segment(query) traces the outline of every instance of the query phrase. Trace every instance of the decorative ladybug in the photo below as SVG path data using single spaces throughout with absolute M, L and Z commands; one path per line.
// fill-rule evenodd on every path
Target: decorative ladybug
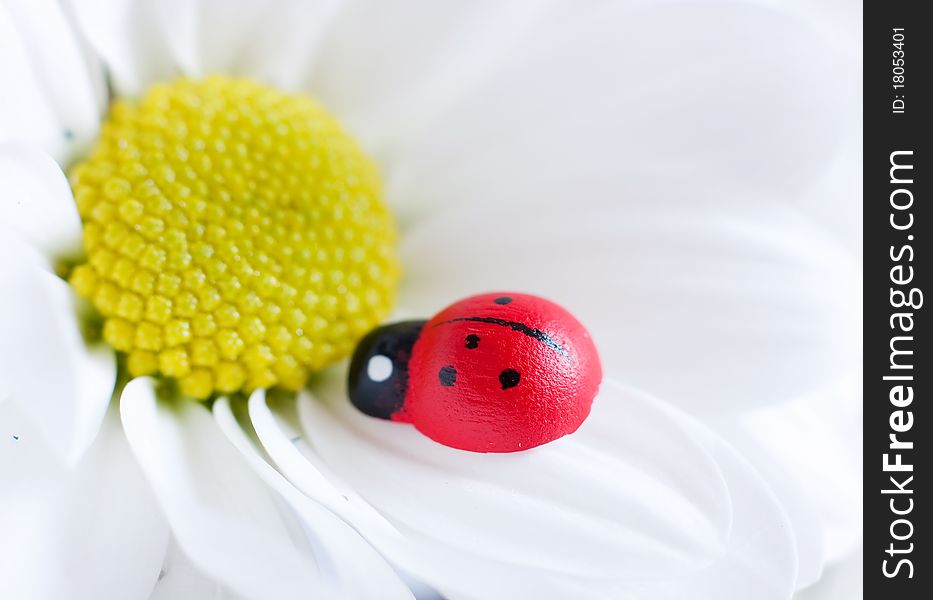
M 513 293 L 493 293 L 469 297 L 448 307 L 428 321 L 407 321 L 380 327 L 363 338 L 355 350 L 350 366 L 348 388 L 351 401 L 362 413 L 379 418 L 411 423 L 422 433 L 443 445 L 475 452 L 513 452 L 533 448 L 574 432 L 588 415 L 602 377 L 601 363 L 589 333 L 570 313 L 552 302 L 532 295 Z

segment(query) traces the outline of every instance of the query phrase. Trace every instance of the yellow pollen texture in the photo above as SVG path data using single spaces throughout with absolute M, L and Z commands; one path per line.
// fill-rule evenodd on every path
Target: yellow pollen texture
M 87 261 L 73 269 L 69 280 L 76 291 L 91 302 L 104 317 L 103 338 L 126 356 L 126 365 L 132 376 L 159 374 L 177 379 L 184 394 L 195 397 L 278 386 L 297 390 L 310 373 L 349 354 L 358 339 L 386 316 L 392 305 L 399 275 L 394 224 L 382 198 L 377 170 L 339 123 L 310 98 L 285 94 L 251 81 L 214 77 L 199 81 L 183 79 L 153 87 L 137 102 L 114 102 L 93 153 L 69 174 L 81 218 Z

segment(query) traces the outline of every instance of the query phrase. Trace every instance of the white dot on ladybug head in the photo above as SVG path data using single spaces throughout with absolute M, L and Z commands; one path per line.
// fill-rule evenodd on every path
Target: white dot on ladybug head
M 381 382 L 387 380 L 393 374 L 393 364 L 390 358 L 384 355 L 374 355 L 369 360 L 367 366 L 367 374 L 370 380 L 377 382 Z

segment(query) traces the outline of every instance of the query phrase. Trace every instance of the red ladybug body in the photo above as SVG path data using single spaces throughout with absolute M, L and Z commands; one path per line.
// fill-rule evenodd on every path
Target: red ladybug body
M 370 334 L 359 344 L 350 368 L 350 397 L 354 404 L 369 415 L 410 423 L 427 436 L 447 446 L 477 452 L 512 452 L 532 448 L 574 432 L 588 415 L 602 377 L 601 366 L 594 343 L 585 328 L 566 310 L 547 300 L 527 294 L 497 293 L 472 296 L 449 306 L 426 323 L 419 321 L 387 326 Z

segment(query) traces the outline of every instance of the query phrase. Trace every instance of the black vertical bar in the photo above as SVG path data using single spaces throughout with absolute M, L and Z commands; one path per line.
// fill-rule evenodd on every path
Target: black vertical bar
M 922 297 L 933 265 L 928 258 L 929 209 L 931 145 L 928 111 L 932 110 L 929 80 L 933 63 L 930 59 L 931 22 L 922 16 L 930 7 L 924 2 L 870 0 L 864 7 L 864 318 L 864 416 L 864 511 L 864 586 L 866 598 L 907 600 L 931 597 L 933 566 L 921 558 L 929 555 L 924 544 L 929 499 L 918 488 L 929 487 L 921 454 L 927 452 L 932 430 L 927 422 L 931 413 L 924 406 L 931 401 L 933 373 L 924 344 L 929 333 Z

